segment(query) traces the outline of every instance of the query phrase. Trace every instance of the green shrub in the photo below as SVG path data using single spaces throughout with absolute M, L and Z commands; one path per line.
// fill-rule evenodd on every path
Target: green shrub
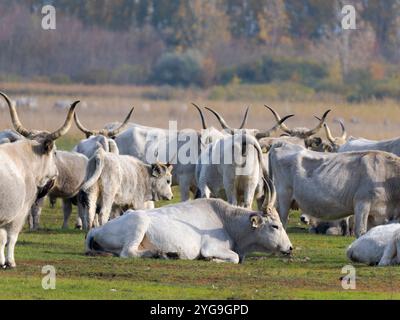
M 71 80 L 69 76 L 65 74 L 55 74 L 50 77 L 50 81 L 51 83 L 60 84 L 70 84 L 71 82 Z
M 76 81 L 81 82 L 85 84 L 102 84 L 109 83 L 111 79 L 109 70 L 101 69 L 89 69 L 78 75 L 75 79 Z
M 152 71 L 151 82 L 158 84 L 165 84 L 174 86 L 178 85 L 182 86 L 197 85 L 201 86 L 203 83 L 204 75 L 202 67 L 203 61 L 202 56 L 196 51 L 190 50 L 183 53 L 173 53 L 171 52 L 163 54 L 156 63 Z
M 299 82 L 313 88 L 318 81 L 327 77 L 328 73 L 327 67 L 324 65 L 302 59 L 284 58 L 276 58 L 267 56 L 261 57 L 261 59 L 235 67 L 230 67 L 220 71 L 218 78 L 221 84 L 228 84 L 236 74 L 244 83 L 268 83 L 274 81 L 290 81 Z
M 111 74 L 111 82 L 118 84 L 143 84 L 147 82 L 149 76 L 149 72 L 146 67 L 138 65 L 122 64 L 114 69 Z

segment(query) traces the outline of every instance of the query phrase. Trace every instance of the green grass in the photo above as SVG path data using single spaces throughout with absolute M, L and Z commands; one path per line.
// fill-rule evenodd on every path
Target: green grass
M 298 224 L 298 212 L 293 213 L 288 231 L 295 249 L 292 259 L 277 255 L 255 254 L 247 258 L 242 265 L 220 264 L 204 261 L 163 260 L 149 259 L 122 259 L 114 257 L 88 257 L 83 254 L 85 232 L 74 230 L 61 231 L 62 218 L 60 202 L 55 209 L 49 209 L 47 203 L 42 216 L 42 229 L 37 232 L 24 231 L 20 236 L 16 249 L 17 269 L 0 271 L 0 299 L 400 299 L 400 267 L 376 268 L 355 264 L 357 275 L 357 290 L 342 290 L 340 278 L 342 266 L 349 264 L 345 255 L 345 248 L 352 242 L 354 238 L 312 235 L 307 233 L 306 229 Z M 44 265 L 54 265 L 57 274 L 55 290 L 43 290 L 41 284 L 43 276 L 41 272 Z M 74 224 L 73 215 L 70 225 Z

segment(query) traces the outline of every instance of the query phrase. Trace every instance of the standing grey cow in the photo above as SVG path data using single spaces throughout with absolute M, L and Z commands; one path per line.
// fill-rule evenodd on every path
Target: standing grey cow
M 49 191 L 48 196 L 54 203 L 57 198 L 62 198 L 64 219 L 62 228 L 68 228 L 68 221 L 72 211 L 72 206 L 73 204 L 78 206 L 78 216 L 79 218 L 76 227 L 81 229 L 81 220 L 82 210 L 77 201 L 77 195 L 85 179 L 88 159 L 85 155 L 74 152 L 62 151 L 56 151 L 55 160 L 58 171 L 58 175 L 55 181 L 53 188 Z M 37 230 L 39 226 L 39 221 L 43 204 L 43 198 L 40 198 L 33 206 L 31 210 L 31 214 L 29 217 L 29 225 L 31 230 Z
M 282 225 L 274 206 L 275 194 L 272 183 L 267 181 L 268 189 L 262 211 L 254 211 L 233 206 L 220 199 L 198 199 L 155 209 L 143 211 L 128 211 L 122 216 L 109 222 L 101 227 L 93 229 L 88 233 L 86 241 L 86 254 L 109 252 L 124 258 L 133 257 L 172 257 L 182 259 L 206 259 L 221 262 L 229 262 L 236 263 L 243 262 L 246 255 L 251 252 L 281 252 L 285 254 L 290 254 L 292 250 L 292 245 Z
M 164 165 L 159 163 L 148 165 L 137 159 L 131 156 L 113 154 L 105 151 L 100 147 L 91 159 L 89 159 L 85 181 L 81 189 L 80 201 L 85 207 L 87 213 L 83 215 L 84 218 L 83 225 L 86 230 L 92 227 L 96 212 L 97 207 L 99 207 L 99 221 L 100 225 L 105 224 L 109 219 L 111 211 L 116 208 L 124 210 L 131 208 L 136 209 L 143 209 L 146 201 L 155 201 L 163 199 L 170 200 L 173 198 L 171 187 L 172 177 L 172 166 L 168 164 Z
M 219 140 L 209 145 L 202 153 L 196 166 L 196 176 L 197 184 L 201 197 L 209 198 L 212 194 L 215 197 L 219 195 L 220 191 L 224 189 L 228 202 L 233 205 L 238 205 L 247 208 L 251 207 L 255 193 L 257 199 L 262 197 L 262 189 L 258 188 L 262 182 L 262 178 L 266 175 L 266 169 L 263 165 L 263 160 L 262 151 L 256 139 L 252 135 L 244 134 L 236 134 Z
M 0 266 L 3 268 L 11 268 L 16 266 L 14 255 L 14 251 L 18 236 L 25 222 L 31 208 L 37 198 L 43 197 L 52 186 L 58 173 L 54 158 L 55 148 L 54 141 L 63 135 L 67 133 L 71 125 L 75 107 L 79 101 L 74 102 L 68 113 L 65 123 L 57 130 L 51 133 L 44 131 L 33 131 L 25 129 L 19 121 L 16 111 L 10 100 L 5 94 L 0 92 L 0 95 L 4 97 L 9 106 L 13 119 L 18 122 L 18 132 L 32 139 L 23 139 L 14 143 L 7 143 L 0 145 L 0 157 L 2 165 L 0 167 L 0 193 L 2 196 L 0 199 Z M 5 256 L 5 249 L 7 246 L 7 256 Z
M 271 147 L 269 158 L 270 174 L 272 172 L 278 195 L 279 212 L 283 223 L 287 223 L 289 209 L 294 199 L 301 210 L 314 217 L 324 220 L 334 220 L 343 218 L 355 214 L 355 233 L 357 237 L 367 232 L 367 219 L 373 219 L 376 224 L 395 218 L 400 215 L 400 194 L 397 190 L 400 186 L 400 159 L 389 153 L 372 151 L 337 154 L 322 153 L 310 151 L 297 145 L 281 143 Z

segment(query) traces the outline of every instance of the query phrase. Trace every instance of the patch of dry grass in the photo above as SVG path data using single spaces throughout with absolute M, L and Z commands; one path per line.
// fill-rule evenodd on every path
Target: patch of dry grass
M 211 101 L 206 99 L 207 95 L 204 91 L 196 90 L 180 90 L 181 98 L 174 100 L 153 100 L 140 98 L 146 90 L 158 90 L 154 87 L 118 86 L 113 85 L 99 86 L 75 85 L 57 85 L 29 83 L 1 83 L 0 88 L 12 98 L 23 95 L 30 95 L 38 98 L 39 107 L 37 111 L 20 110 L 20 116 L 27 127 L 52 130 L 59 126 L 63 121 L 66 111 L 56 110 L 53 106 L 55 101 L 64 99 L 85 101 L 88 105 L 86 109 L 78 108 L 77 112 L 82 122 L 89 128 L 101 128 L 107 123 L 122 120 L 133 105 L 135 109 L 132 121 L 144 125 L 168 128 L 168 120 L 178 120 L 178 128 L 200 128 L 200 121 L 197 111 L 189 105 L 193 100 L 201 106 L 209 106 L 213 107 L 222 114 L 230 125 L 234 127 L 240 124 L 246 106 L 250 105 L 251 109 L 247 126 L 255 128 L 270 128 L 275 124 L 270 112 L 264 107 L 262 103 L 270 104 L 282 115 L 292 113 L 296 116 L 286 122 L 289 127 L 300 126 L 313 127 L 317 122 L 313 115 L 321 116 L 327 108 L 331 108 L 332 112 L 328 117 L 328 122 L 333 132 L 339 134 L 339 126 L 332 121 L 336 118 L 342 118 L 350 135 L 372 139 L 382 139 L 400 136 L 400 124 L 396 123 L 400 116 L 400 103 L 392 101 L 373 101 L 362 104 L 351 104 L 338 101 L 289 102 L 251 101 L 244 102 L 222 101 Z M 9 112 L 5 109 L 0 111 L 0 129 L 10 128 Z M 220 127 L 214 116 L 205 111 L 208 124 Z M 78 131 L 74 126 L 69 133 L 73 136 L 80 136 Z

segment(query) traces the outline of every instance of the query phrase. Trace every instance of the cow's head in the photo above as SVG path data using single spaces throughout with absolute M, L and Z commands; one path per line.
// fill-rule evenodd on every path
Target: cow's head
M 131 116 L 133 112 L 134 108 L 132 108 L 126 117 L 122 124 L 117 125 L 114 129 L 91 130 L 83 126 L 78 117 L 76 113 L 74 116 L 74 119 L 78 129 L 86 135 L 86 139 L 81 140 L 75 147 L 74 150 L 85 155 L 90 158 L 97 150 L 100 145 L 105 151 L 110 152 L 117 154 L 119 153 L 118 147 L 113 139 L 120 133 L 125 129 L 129 122 Z
M 155 163 L 151 165 L 150 171 L 150 179 L 152 194 L 152 201 L 165 200 L 169 200 L 173 199 L 173 195 L 171 187 L 172 185 L 172 172 L 173 166 L 170 164 Z
M 318 125 L 313 129 L 298 127 L 290 129 L 285 124 L 281 123 L 279 125 L 279 121 L 281 121 L 281 118 L 279 114 L 272 108 L 266 105 L 264 106 L 269 109 L 272 113 L 280 127 L 282 131 L 286 134 L 293 137 L 297 137 L 302 139 L 306 139 L 317 133 L 321 129 L 324 122 L 328 114 L 331 110 L 330 109 L 326 111 L 325 112 L 322 117 L 319 121 Z
M 262 206 L 262 212 L 257 213 L 250 215 L 250 224 L 256 236 L 257 241 L 257 245 L 267 249 L 269 251 L 281 252 L 285 254 L 290 254 L 292 250 L 292 245 L 286 232 L 282 224 L 278 213 L 275 207 L 276 197 L 276 193 L 274 185 L 270 178 L 264 178 L 265 194 L 264 202 Z
M 340 120 L 339 119 L 339 123 L 341 127 L 342 131 L 342 132 L 341 136 L 335 137 L 334 138 L 327 124 L 325 123 L 324 122 L 324 127 L 327 138 L 330 143 L 331 147 L 333 152 L 336 152 L 340 147 L 342 145 L 346 143 L 347 135 L 343 122 Z
M 53 132 L 26 129 L 21 122 L 17 113 L 15 106 L 5 93 L 0 92 L 0 94 L 6 101 L 8 105 L 13 126 L 16 131 L 24 137 L 23 141 L 29 141 L 30 147 L 33 151 L 36 160 L 31 164 L 35 175 L 39 178 L 36 183 L 39 190 L 49 189 L 58 174 L 58 172 L 54 158 L 55 154 L 55 140 L 66 134 L 71 127 L 74 111 L 79 101 L 75 101 L 71 106 L 68 112 L 65 122 L 60 128 Z

